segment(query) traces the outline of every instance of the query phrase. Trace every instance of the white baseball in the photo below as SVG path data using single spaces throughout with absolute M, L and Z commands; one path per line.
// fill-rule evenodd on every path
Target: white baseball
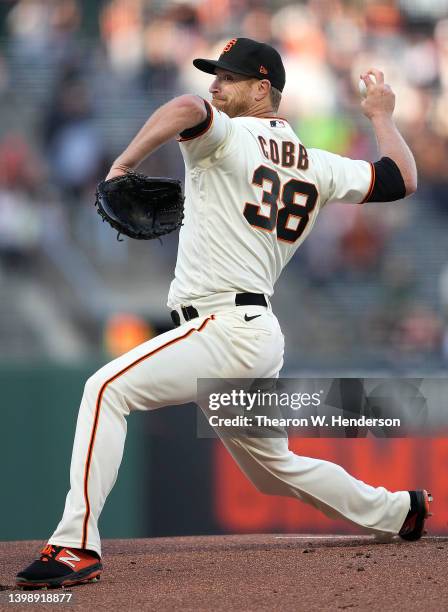
M 367 94 L 367 88 L 365 83 L 361 78 L 358 85 L 359 91 L 362 97 L 365 98 Z M 376 83 L 376 79 L 374 75 L 369 73 L 368 78 L 372 80 L 373 83 Z

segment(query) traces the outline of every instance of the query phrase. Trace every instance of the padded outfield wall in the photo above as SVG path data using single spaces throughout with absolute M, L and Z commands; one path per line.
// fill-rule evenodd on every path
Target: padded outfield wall
M 134 412 L 128 420 L 128 433 L 124 458 L 116 484 L 108 500 L 100 522 L 101 535 L 105 538 L 230 533 L 274 532 L 286 533 L 361 533 L 348 524 L 327 519 L 313 509 L 290 499 L 264 496 L 244 477 L 220 442 L 215 439 L 197 439 L 196 410 L 192 404 L 143 414 Z M 45 539 L 55 527 L 61 515 L 69 482 L 69 466 L 78 406 L 85 380 L 101 364 L 93 363 L 75 366 L 58 366 L 54 364 L 2 365 L 0 372 L 2 425 L 0 451 L 2 483 L 2 501 L 0 513 L 0 540 Z M 374 485 L 383 485 L 392 489 L 426 487 L 434 494 L 434 515 L 429 524 L 430 534 L 448 534 L 448 494 L 443 483 L 446 479 L 443 466 L 448 464 L 448 437 L 378 439 L 371 437 L 359 439 L 319 438 L 292 438 L 289 445 L 296 453 L 336 461 L 357 477 Z

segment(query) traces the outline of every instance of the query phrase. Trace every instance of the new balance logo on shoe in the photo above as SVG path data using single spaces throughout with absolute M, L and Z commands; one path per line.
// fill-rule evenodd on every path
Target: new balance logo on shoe
M 61 551 L 61 552 L 56 558 L 56 560 L 70 566 L 70 567 L 75 568 L 76 564 L 77 561 L 78 563 L 81 559 L 70 550 L 65 548 Z

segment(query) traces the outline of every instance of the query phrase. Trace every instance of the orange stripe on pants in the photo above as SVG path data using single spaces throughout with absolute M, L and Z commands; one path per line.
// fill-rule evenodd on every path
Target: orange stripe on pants
M 124 374 L 137 365 L 164 349 L 188 337 L 194 332 L 200 332 L 205 328 L 209 321 L 214 319 L 214 314 L 203 321 L 199 328 L 193 328 L 181 336 L 170 341 L 138 359 L 106 381 L 102 386 L 98 394 L 92 431 L 90 439 L 85 467 L 84 478 L 84 496 L 86 508 L 83 524 L 83 528 L 81 548 L 86 548 L 88 531 L 88 523 L 90 516 L 90 505 L 88 493 L 88 480 L 96 434 L 100 415 L 102 398 L 106 389 L 109 384 Z

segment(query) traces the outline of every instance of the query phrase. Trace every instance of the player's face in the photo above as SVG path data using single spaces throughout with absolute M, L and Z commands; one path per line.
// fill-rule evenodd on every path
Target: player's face
M 243 116 L 253 103 L 253 86 L 255 79 L 251 78 L 228 71 L 217 68 L 215 78 L 208 91 L 212 94 L 212 105 L 218 109 L 226 113 L 229 117 Z

